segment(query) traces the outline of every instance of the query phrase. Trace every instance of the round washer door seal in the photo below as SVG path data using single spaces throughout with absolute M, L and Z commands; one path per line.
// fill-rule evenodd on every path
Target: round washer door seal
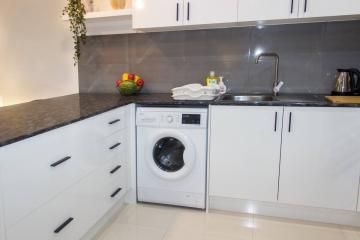
M 147 148 L 146 155 L 147 163 L 152 173 L 161 178 L 167 180 L 178 180 L 183 178 L 187 176 L 192 170 L 196 161 L 196 154 L 194 145 L 190 139 L 184 134 L 178 131 L 172 130 L 164 130 L 152 138 Z

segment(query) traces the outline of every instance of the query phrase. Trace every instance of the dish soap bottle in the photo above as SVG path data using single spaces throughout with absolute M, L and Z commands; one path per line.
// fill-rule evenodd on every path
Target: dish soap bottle
M 218 83 L 218 77 L 215 76 L 215 71 L 211 71 L 209 76 L 206 79 L 206 86 L 216 86 Z
M 224 77 L 222 76 L 220 76 L 219 79 L 220 79 L 219 82 L 220 94 L 225 94 L 227 91 L 227 87 L 223 81 Z

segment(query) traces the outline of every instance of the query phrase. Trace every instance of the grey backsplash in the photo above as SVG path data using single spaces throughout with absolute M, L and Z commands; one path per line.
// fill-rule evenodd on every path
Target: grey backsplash
M 120 78 L 122 73 L 126 71 L 137 73 L 143 77 L 145 81 L 144 93 L 168 93 L 172 88 L 191 83 L 203 83 L 205 77 L 212 69 L 218 74 L 223 75 L 228 82 L 231 92 L 253 93 L 258 92 L 270 92 L 274 74 L 274 64 L 272 59 L 264 60 L 259 65 L 255 65 L 255 56 L 257 52 L 277 52 L 280 56 L 280 80 L 285 82 L 282 93 L 329 93 L 332 89 L 337 68 L 360 68 L 360 21 L 317 23 L 256 27 L 251 27 L 205 30 L 151 33 L 142 33 L 122 35 L 97 36 L 89 37 L 86 44 L 83 48 L 79 66 L 79 84 L 81 93 L 95 92 L 108 93 L 115 93 L 114 81 Z

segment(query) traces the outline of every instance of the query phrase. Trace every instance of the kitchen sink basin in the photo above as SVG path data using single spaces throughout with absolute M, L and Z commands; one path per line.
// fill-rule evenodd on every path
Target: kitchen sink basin
M 271 95 L 225 95 L 220 98 L 220 101 L 229 101 L 248 102 L 260 102 L 273 101 L 277 101 L 277 99 Z
M 315 95 L 305 94 L 298 94 L 282 95 L 274 97 L 275 96 L 269 95 L 264 95 L 260 94 L 256 95 L 247 95 L 228 94 L 221 96 L 218 100 L 219 102 L 223 101 L 224 102 L 228 101 L 235 102 L 269 102 L 273 101 L 291 103 L 304 103 L 319 102 L 319 98 Z

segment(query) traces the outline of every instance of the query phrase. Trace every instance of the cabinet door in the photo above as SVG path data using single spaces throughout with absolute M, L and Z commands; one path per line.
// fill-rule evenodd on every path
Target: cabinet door
M 299 4 L 298 0 L 278 0 L 274 1 L 264 0 L 239 0 L 238 9 L 238 22 L 255 21 L 276 20 L 292 18 L 298 18 L 298 4 Z
M 284 115 L 284 123 L 282 147 L 282 155 L 280 175 L 280 180 L 279 201 L 285 203 L 316 207 L 356 211 L 358 193 L 360 166 L 360 109 L 350 108 L 302 108 L 285 108 Z
M 214 196 L 262 201 L 277 201 L 281 137 L 283 107 L 278 107 L 214 106 L 211 110 L 210 157 L 210 195 Z
M 157 28 L 164 27 L 178 26 L 183 24 L 183 0 L 134 0 L 133 21 L 133 29 Z
M 187 25 L 212 24 L 221 23 L 226 23 L 237 22 L 237 8 L 238 0 L 224 0 L 220 1 L 216 0 L 184 0 L 184 24 Z
M 318 17 L 337 16 L 352 15 L 356 15 L 360 14 L 360 0 L 343 0 L 339 1 L 319 0 L 300 0 L 299 11 L 299 17 Z

